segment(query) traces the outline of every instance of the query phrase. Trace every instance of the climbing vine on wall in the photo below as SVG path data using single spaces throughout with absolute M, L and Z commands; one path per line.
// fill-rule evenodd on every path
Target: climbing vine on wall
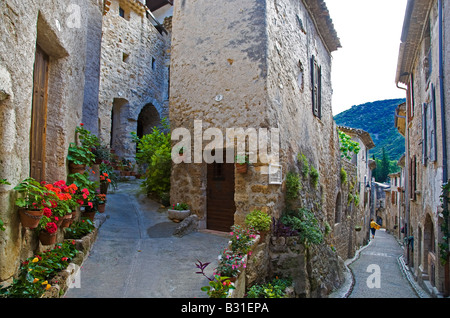
M 361 148 L 360 147 L 359 143 L 352 140 L 350 136 L 343 132 L 339 130 L 338 130 L 340 145 L 341 157 L 344 157 L 350 160 L 351 160 L 352 156 L 352 153 L 357 154 L 358 154 Z

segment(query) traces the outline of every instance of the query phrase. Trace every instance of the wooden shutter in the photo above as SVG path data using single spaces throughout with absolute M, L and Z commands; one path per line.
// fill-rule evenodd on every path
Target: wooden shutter
M 311 59 L 311 74 L 312 96 L 312 108 L 313 114 L 317 117 L 321 118 L 321 68 L 318 64 L 314 56 L 312 56 Z
M 32 110 L 31 124 L 30 143 L 30 176 L 38 181 L 45 181 L 45 151 L 46 129 L 47 105 L 48 70 L 49 56 L 37 45 L 35 54 L 34 75 L 33 91 Z
M 436 145 L 437 141 L 436 136 L 436 111 L 435 92 L 435 88 L 433 84 L 431 84 L 431 90 L 430 103 L 428 107 L 429 108 L 428 113 L 429 111 L 428 129 L 429 141 L 429 154 L 428 158 L 430 162 L 435 162 L 437 159 L 437 149 Z
M 423 165 L 427 165 L 427 158 L 428 152 L 427 154 L 428 144 L 428 139 L 427 132 L 428 128 L 427 117 L 427 108 L 428 108 L 426 103 L 423 103 L 422 108 L 422 161 Z

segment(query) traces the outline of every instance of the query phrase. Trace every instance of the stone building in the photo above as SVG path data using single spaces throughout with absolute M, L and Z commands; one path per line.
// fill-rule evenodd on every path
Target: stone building
M 351 127 L 338 126 L 338 129 L 350 136 L 353 141 L 358 142 L 360 150 L 357 154 L 353 154 L 351 160 L 343 158 L 341 165 L 341 189 L 336 200 L 335 229 L 336 243 L 340 248 L 342 256 L 352 258 L 356 250 L 367 242 L 369 236 L 368 232 L 372 209 L 373 205 L 372 200 L 372 171 L 375 167 L 369 157 L 369 150 L 376 147 L 369 133 L 361 129 L 349 128 Z
M 76 0 L 68 2 L 52 0 L 22 1 L 5 0 L 0 2 L 0 115 L 1 119 L 0 124 L 0 178 L 8 180 L 12 185 L 0 185 L 0 218 L 5 224 L 5 231 L 0 231 L 0 282 L 11 278 L 17 270 L 19 263 L 39 248 L 39 243 L 33 231 L 22 228 L 15 203 L 16 194 L 12 188 L 26 178 L 31 176 L 37 180 L 53 182 L 67 178 L 67 153 L 69 145 L 75 138 L 75 128 L 82 120 L 85 107 L 97 104 L 98 94 L 98 61 L 100 56 L 99 41 L 101 33 L 103 2 L 95 0 Z
M 450 41 L 447 37 L 450 27 L 450 7 L 447 1 L 435 0 L 409 0 L 407 6 L 402 33 L 396 78 L 397 87 L 405 89 L 407 99 L 404 120 L 399 121 L 398 125 L 405 137 L 405 215 L 406 259 L 417 280 L 427 287 L 433 295 L 449 294 L 449 281 L 448 248 L 441 249 L 441 243 L 448 243 L 448 211 L 446 202 L 441 203 L 442 186 L 448 182 L 448 153 L 447 142 L 450 132 L 446 127 L 450 114 L 450 109 L 446 104 L 450 96 L 448 79 L 442 75 L 450 73 L 450 64 L 444 53 L 450 51 Z M 398 113 L 402 110 L 399 106 Z M 441 261 L 446 261 L 444 266 Z
M 171 31 L 170 18 L 164 10 L 158 16 L 162 23 L 153 15 L 152 11 L 161 10 L 166 6 L 172 7 L 165 1 L 148 1 L 148 6 L 143 1 L 133 0 L 107 0 L 105 4 L 105 13 L 103 19 L 103 33 L 101 45 L 100 78 L 98 116 L 99 137 L 103 140 L 104 144 L 113 148 L 118 156 L 128 159 L 133 159 L 136 151 L 136 145 L 132 140 L 130 132 L 136 132 L 139 137 L 150 132 L 153 127 L 159 125 L 161 118 L 168 117 L 170 50 Z
M 179 0 L 174 3 L 172 50 L 171 54 L 170 119 L 174 145 L 184 147 L 183 162 L 173 164 L 170 195 L 172 203 L 187 202 L 200 221 L 199 227 L 213 230 L 228 231 L 233 224 L 243 225 L 245 215 L 258 208 L 278 220 L 285 207 L 286 174 L 299 171 L 298 156 L 303 154 L 309 163 L 318 173 L 318 184 L 313 186 L 308 182 L 303 182 L 301 201 L 302 206 L 313 211 L 323 227 L 334 222 L 334 208 L 339 188 L 340 152 L 338 136 L 331 109 L 331 53 L 341 46 L 323 0 L 289 1 L 262 1 L 252 0 L 211 2 L 206 0 L 192 1 Z M 250 162 L 247 173 L 239 173 L 234 163 L 236 155 L 241 155 L 235 145 L 235 135 L 248 140 L 244 151 Z M 267 258 L 257 270 L 260 277 L 268 273 L 271 262 Z M 266 158 L 264 143 L 267 139 L 272 150 L 280 150 L 276 155 Z M 263 129 L 267 130 L 268 139 L 264 136 Z M 260 251 L 262 258 L 266 257 L 265 251 Z M 319 289 L 326 285 L 318 283 Z

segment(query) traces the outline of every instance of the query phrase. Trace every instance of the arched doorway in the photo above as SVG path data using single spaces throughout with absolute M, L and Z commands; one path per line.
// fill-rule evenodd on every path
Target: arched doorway
M 136 133 L 139 138 L 143 136 L 152 132 L 153 127 L 159 127 L 161 123 L 161 119 L 159 113 L 153 104 L 149 103 L 144 106 L 141 111 L 138 117 L 137 124 L 137 129 Z
M 435 286 L 435 276 L 436 254 L 436 246 L 435 240 L 434 225 L 430 214 L 427 214 L 425 220 L 423 234 L 423 242 L 424 272 L 428 274 L 429 280 L 432 286 Z

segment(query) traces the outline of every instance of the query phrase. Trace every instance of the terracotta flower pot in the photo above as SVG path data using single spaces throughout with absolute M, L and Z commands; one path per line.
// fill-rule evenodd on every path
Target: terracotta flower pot
M 241 164 L 236 163 L 236 171 L 239 173 L 243 174 L 247 173 L 248 168 L 248 164 L 247 163 Z
M 85 211 L 82 213 L 82 217 L 84 217 L 88 218 L 93 222 L 95 217 L 96 211 Z
M 98 207 L 98 212 L 100 213 L 104 213 L 105 211 L 106 203 L 102 203 L 104 204 L 99 204 Z
M 19 212 L 21 222 L 23 227 L 29 228 L 32 229 L 36 228 L 38 226 L 39 222 L 43 215 L 43 211 L 41 210 L 34 210 L 20 209 Z
M 70 226 L 72 224 L 73 220 L 73 214 L 71 213 L 67 214 L 66 214 L 63 218 L 61 226 L 62 228 L 66 228 Z
M 56 243 L 56 232 L 54 233 L 49 233 L 45 231 L 41 231 L 39 234 L 39 239 L 42 245 L 51 245 Z
M 72 173 L 83 173 L 85 171 L 86 165 L 81 164 L 75 164 L 71 162 L 69 164 L 69 172 Z

